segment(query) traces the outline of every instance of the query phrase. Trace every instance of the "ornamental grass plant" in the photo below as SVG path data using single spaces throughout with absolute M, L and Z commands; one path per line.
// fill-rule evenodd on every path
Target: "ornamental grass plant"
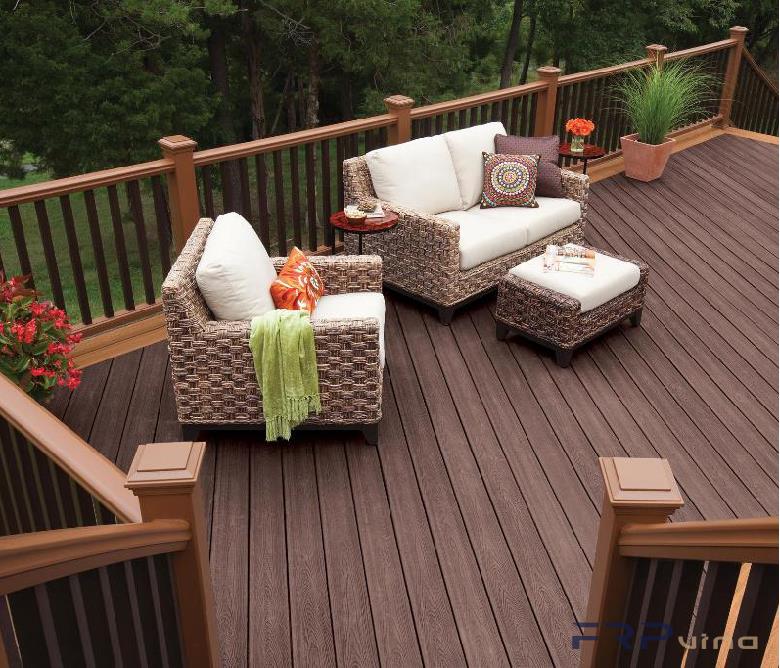
M 681 60 L 666 63 L 660 67 L 656 65 L 627 72 L 616 87 L 616 94 L 640 142 L 654 145 L 663 144 L 669 132 L 694 120 L 703 112 L 716 78 L 699 67 Z

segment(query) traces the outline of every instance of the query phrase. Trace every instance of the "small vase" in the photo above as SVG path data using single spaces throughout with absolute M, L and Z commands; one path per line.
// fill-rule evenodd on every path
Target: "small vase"
M 575 135 L 572 139 L 570 146 L 570 151 L 580 153 L 584 151 L 585 141 L 585 137 Z

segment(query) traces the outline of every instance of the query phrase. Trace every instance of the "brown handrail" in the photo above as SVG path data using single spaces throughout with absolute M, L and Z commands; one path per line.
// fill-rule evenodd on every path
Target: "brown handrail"
M 766 517 L 753 519 L 737 519 L 717 521 L 697 521 L 677 523 L 645 524 L 626 525 L 622 530 L 618 543 L 621 556 L 651 558 L 774 564 L 778 564 L 778 517 Z
M 0 595 L 4 595 L 53 580 L 100 567 L 141 557 L 150 556 L 184 550 L 191 538 L 190 525 L 187 521 L 171 519 L 124 525 L 104 525 L 44 531 L 0 537 Z
M 193 160 L 196 167 L 252 156 L 310 143 L 390 126 L 395 123 L 395 117 L 389 114 L 385 114 L 376 116 L 360 119 L 269 137 L 242 143 L 197 151 L 193 155 Z
M 102 187 L 141 178 L 165 174 L 173 171 L 174 167 L 173 162 L 165 159 L 157 160 L 128 166 L 114 168 L 18 187 L 0 190 L 0 207 L 12 206 Z
M 544 82 L 539 81 L 487 92 L 453 100 L 444 101 L 413 108 L 410 113 L 412 119 L 419 119 L 450 112 L 514 98 L 523 95 L 545 90 L 547 86 Z
M 667 53 L 665 59 L 672 60 L 703 55 L 716 51 L 727 49 L 737 44 L 739 42 L 731 37 L 720 41 Z
M 89 445 L 45 408 L 26 395 L 22 390 L 5 376 L 0 373 L 0 414 L 29 440 L 31 444 L 53 461 L 81 486 L 110 510 L 122 522 L 141 522 L 141 515 L 138 501 L 132 493 L 124 487 L 126 476 L 120 469 Z

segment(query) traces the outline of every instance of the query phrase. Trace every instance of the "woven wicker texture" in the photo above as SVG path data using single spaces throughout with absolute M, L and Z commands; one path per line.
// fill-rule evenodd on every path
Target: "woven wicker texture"
M 495 315 L 497 320 L 520 332 L 549 343 L 553 347 L 572 349 L 588 340 L 598 333 L 615 325 L 643 307 L 649 270 L 648 266 L 640 261 L 629 259 L 598 249 L 593 249 L 605 255 L 635 264 L 640 267 L 640 280 L 636 286 L 600 306 L 580 314 L 580 302 L 573 298 L 537 285 L 509 273 L 500 281 Z
M 457 224 L 436 216 L 417 212 L 385 202 L 380 202 L 383 207 L 399 214 L 399 224 L 391 230 L 364 238 L 363 244 L 364 252 L 379 255 L 383 261 L 384 279 L 386 283 L 442 307 L 451 307 L 495 287 L 508 269 L 542 252 L 547 244 L 580 243 L 584 242 L 584 230 L 589 184 L 588 177 L 562 169 L 562 181 L 566 196 L 580 203 L 582 212 L 579 221 L 522 249 L 464 271 L 459 267 L 459 228 Z M 372 208 L 378 202 L 367 165 L 362 157 L 345 160 L 343 165 L 344 175 L 345 202 Z M 348 253 L 357 252 L 357 241 L 354 235 L 345 235 L 345 246 Z
M 162 286 L 162 300 L 166 322 L 173 383 L 179 422 L 194 424 L 257 424 L 265 422 L 249 345 L 249 321 L 214 321 L 197 287 L 195 271 L 214 221 L 204 218 L 198 224 L 170 271 Z M 381 411 L 383 370 L 379 362 L 379 325 L 376 319 L 345 319 L 313 322 L 319 376 L 322 413 L 308 419 L 305 424 L 371 424 L 380 421 Z M 321 256 L 310 258 L 325 283 L 327 294 L 373 291 L 378 292 L 382 290 L 382 261 L 378 256 Z M 286 258 L 272 258 L 277 271 L 284 265 Z

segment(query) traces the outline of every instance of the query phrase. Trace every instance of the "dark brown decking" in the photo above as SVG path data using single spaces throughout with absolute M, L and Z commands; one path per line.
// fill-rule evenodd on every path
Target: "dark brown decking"
M 461 665 L 572 666 L 576 661 L 570 638 L 586 601 L 602 492 L 597 456 L 668 457 L 687 500 L 677 519 L 744 517 L 777 513 L 778 150 L 773 146 L 725 135 L 674 156 L 662 181 L 644 185 L 618 177 L 593 185 L 587 234 L 592 244 L 647 261 L 652 271 L 642 327 L 618 329 L 575 356 L 571 369 L 558 369 L 547 352 L 514 338 L 507 344 L 495 340 L 491 298 L 458 315 L 449 329 L 439 324 L 429 311 L 397 298 L 388 298 L 386 385 L 380 447 L 366 446 L 358 435 L 306 435 L 285 446 L 269 446 L 248 434 L 233 433 L 211 441 L 203 474 L 210 520 L 211 561 L 225 665 Z M 51 408 L 100 451 L 126 470 L 139 442 L 180 440 L 164 343 L 91 367 L 73 396 L 59 395 Z

